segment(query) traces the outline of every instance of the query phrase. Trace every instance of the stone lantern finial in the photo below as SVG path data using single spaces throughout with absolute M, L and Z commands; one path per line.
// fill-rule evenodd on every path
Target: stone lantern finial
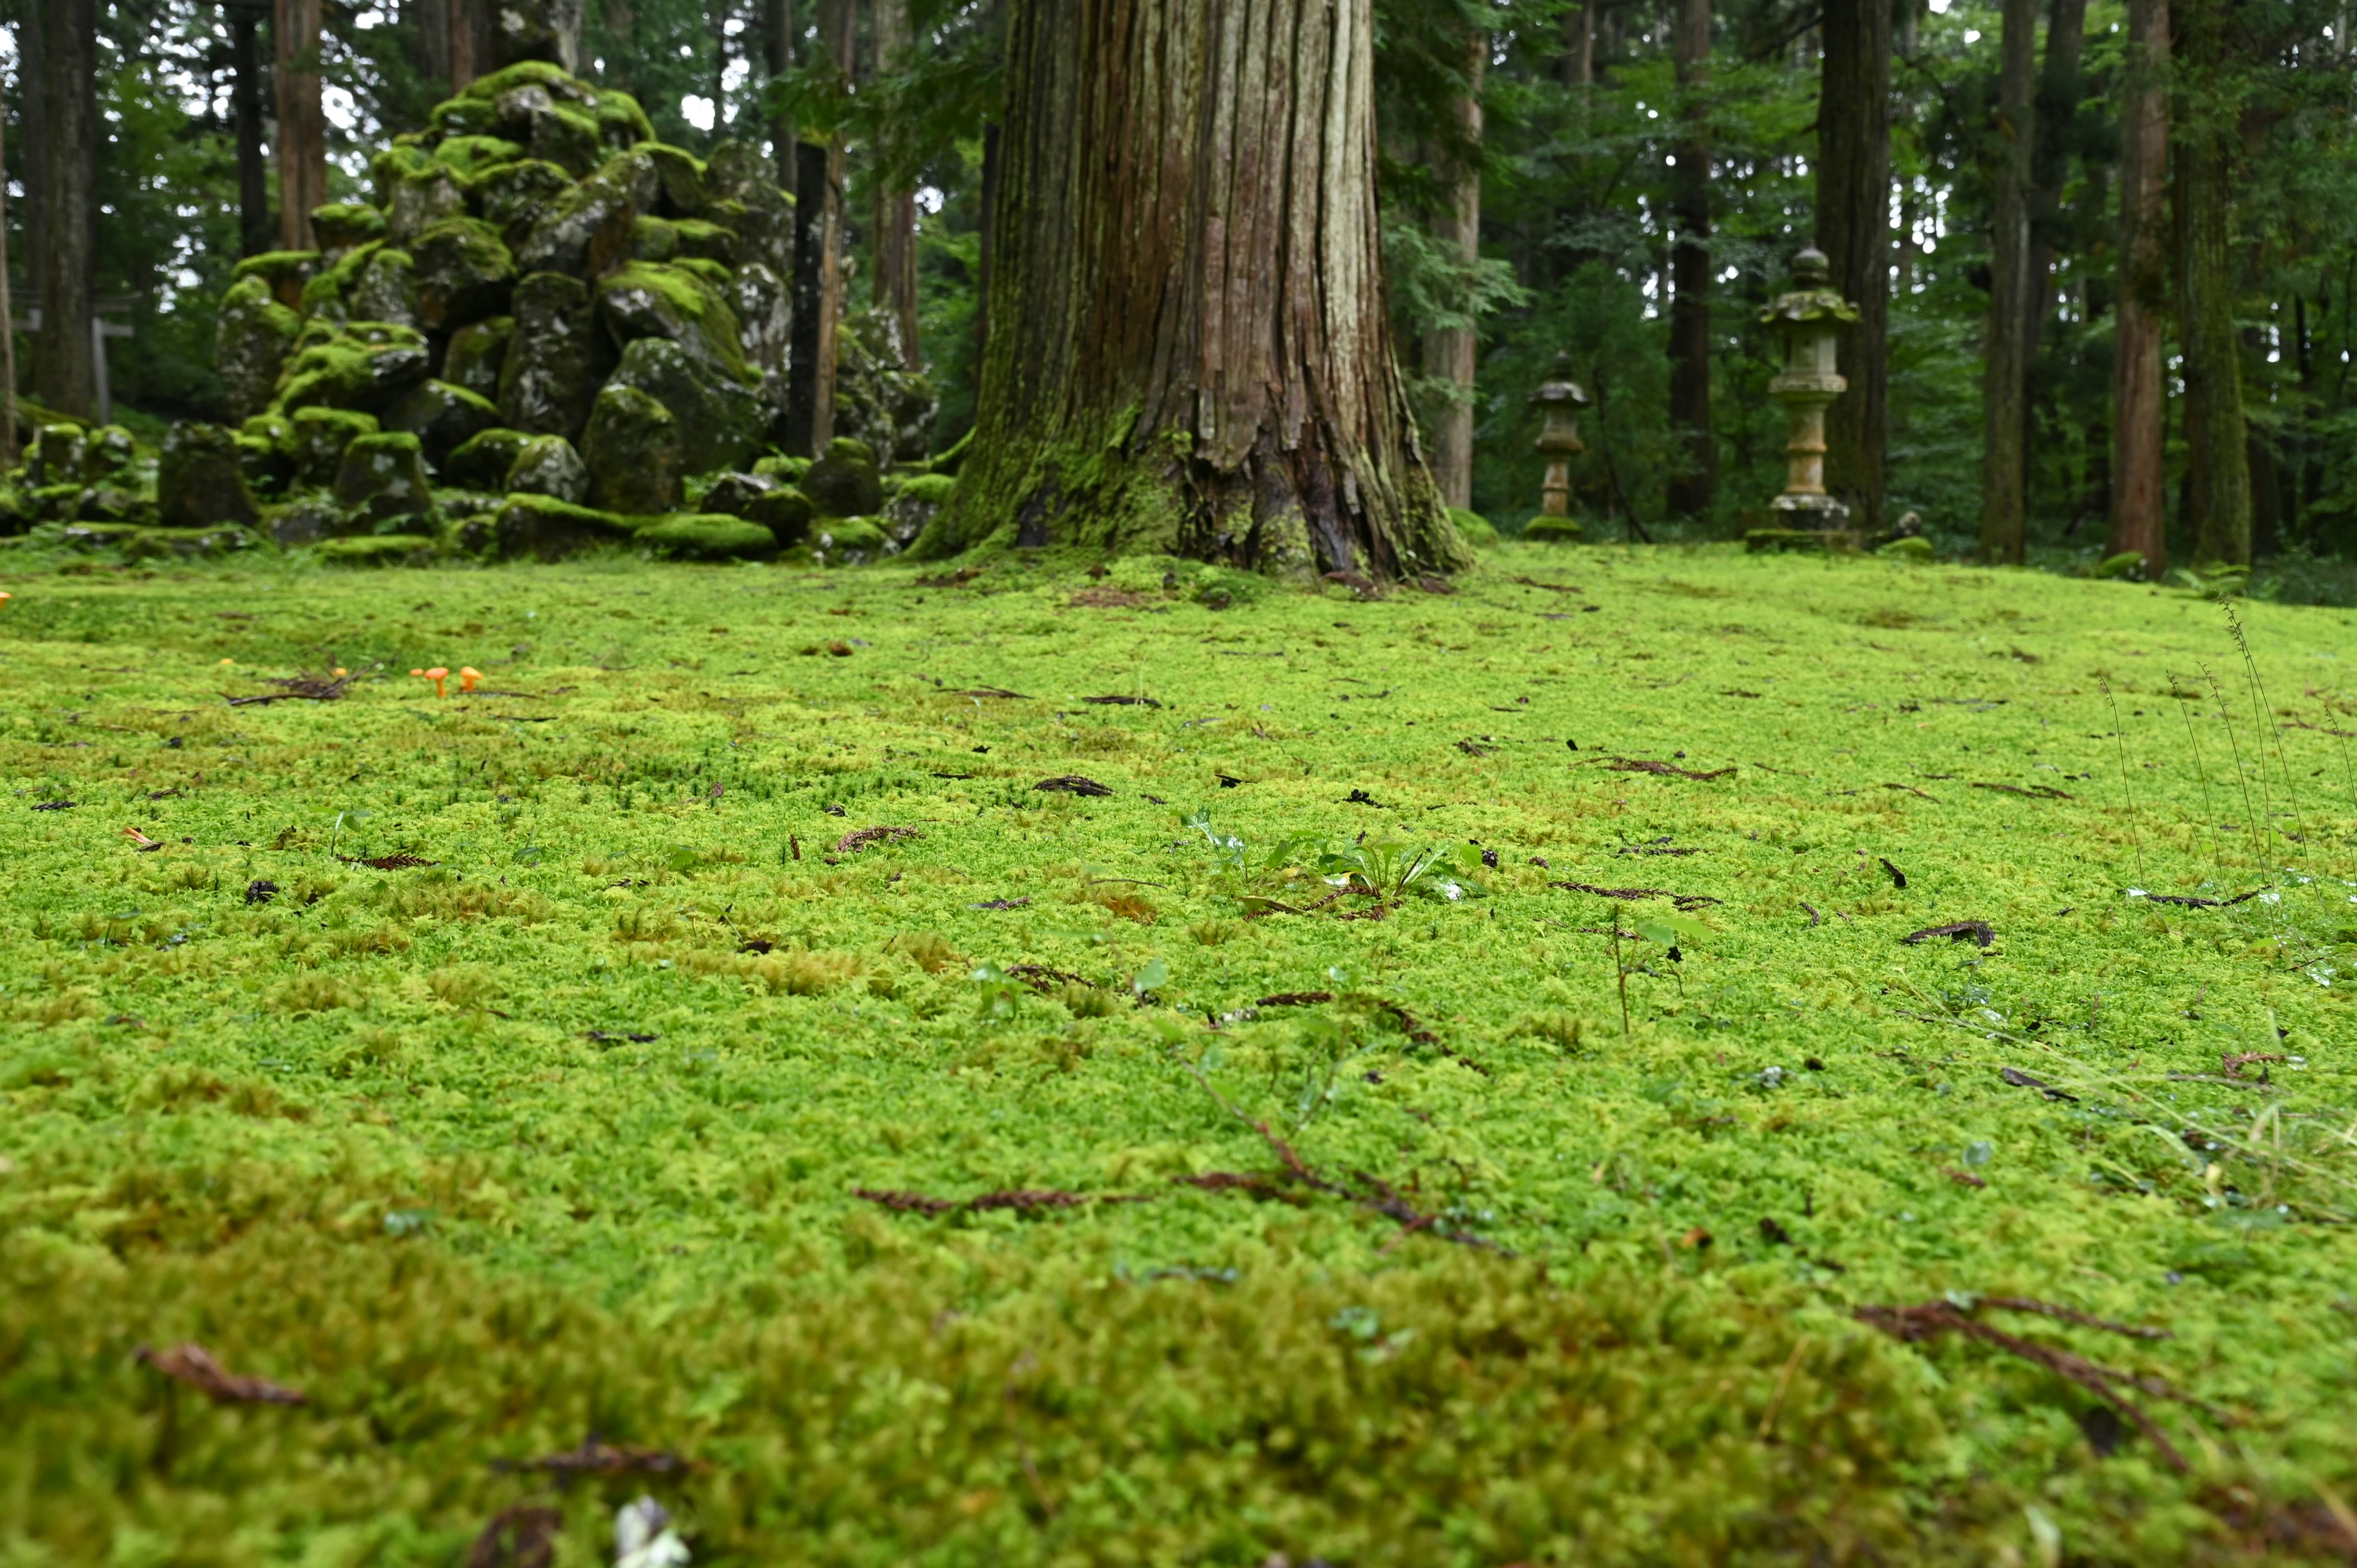
M 1769 394 L 1788 406 L 1788 485 L 1770 504 L 1792 529 L 1825 532 L 1840 529 L 1849 517 L 1846 506 L 1826 492 L 1824 482 L 1824 413 L 1848 384 L 1837 370 L 1837 338 L 1842 327 L 1859 320 L 1858 310 L 1828 285 L 1831 265 L 1824 253 L 1811 245 L 1795 255 L 1792 267 L 1793 290 L 1780 295 L 1760 314 L 1762 321 L 1778 328 L 1786 341 L 1784 368 L 1769 384 Z
M 1577 412 L 1591 403 L 1587 393 L 1570 379 L 1573 360 L 1568 352 L 1559 352 L 1555 360 L 1554 379 L 1541 385 L 1528 400 L 1542 412 L 1542 428 L 1534 446 L 1546 460 L 1541 512 L 1543 518 L 1569 520 L 1570 459 L 1585 450 L 1577 432 Z

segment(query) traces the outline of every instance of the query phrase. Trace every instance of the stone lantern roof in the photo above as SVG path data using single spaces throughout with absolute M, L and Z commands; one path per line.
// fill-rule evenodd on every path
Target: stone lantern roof
M 1844 298 L 1838 290 L 1829 287 L 1829 262 L 1823 252 L 1811 246 L 1795 256 L 1792 274 L 1796 288 L 1779 295 L 1760 312 L 1759 320 L 1768 324 L 1797 324 L 1826 320 L 1851 324 L 1860 319 L 1858 309 Z

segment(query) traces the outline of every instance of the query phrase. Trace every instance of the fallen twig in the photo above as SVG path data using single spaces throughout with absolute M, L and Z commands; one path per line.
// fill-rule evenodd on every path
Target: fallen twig
M 883 825 L 867 827 L 841 835 L 833 847 L 833 853 L 839 854 L 853 854 L 871 845 L 923 836 L 919 831 L 905 827 Z
M 143 1345 L 135 1351 L 135 1359 L 171 1379 L 196 1388 L 218 1403 L 260 1403 L 303 1405 L 308 1402 L 304 1392 L 262 1377 L 229 1373 L 209 1351 L 195 1342 L 184 1342 L 161 1351 Z
M 608 1444 L 596 1433 L 587 1434 L 579 1447 L 526 1460 L 493 1460 L 490 1467 L 502 1472 L 538 1471 L 565 1477 L 583 1475 L 670 1474 L 703 1468 L 702 1464 L 672 1452 L 636 1445 Z
M 1721 900 L 1705 896 L 1678 894 L 1669 890 L 1644 888 L 1610 888 L 1568 881 L 1550 882 L 1549 886 L 1569 891 L 1586 893 L 1618 901 L 1661 897 L 1670 898 L 1678 908 L 1683 909 L 1719 904 Z
M 1613 757 L 1609 762 L 1609 770 L 1678 777 L 1697 780 L 1709 780 L 1737 773 L 1739 769 L 1733 765 L 1716 770 L 1697 771 L 1680 768 L 1670 763 L 1649 759 Z
M 1945 937 L 1954 940 L 1974 940 L 1982 949 L 1990 946 L 1994 940 L 1994 929 L 1987 921 L 1965 920 L 1920 929 L 1900 939 L 1903 944 L 1918 944 L 1936 937 Z
M 1153 1195 L 1085 1195 L 1053 1189 L 1010 1189 L 985 1193 L 965 1199 L 946 1198 L 912 1191 L 859 1188 L 854 1188 L 854 1196 L 895 1211 L 936 1215 L 956 1211 L 977 1212 L 1004 1209 L 1025 1213 L 1074 1208 L 1092 1204 L 1149 1202 Z

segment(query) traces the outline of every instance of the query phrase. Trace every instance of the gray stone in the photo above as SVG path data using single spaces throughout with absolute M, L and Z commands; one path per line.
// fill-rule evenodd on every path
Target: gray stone
M 627 254 L 634 218 L 659 199 L 661 183 L 652 163 L 633 150 L 612 158 L 598 170 L 548 200 L 540 210 L 526 239 L 515 249 L 518 264 L 527 272 L 550 271 L 579 276 L 589 270 L 593 242 L 615 255 Z
M 326 323 L 315 321 L 307 327 L 282 376 L 276 405 L 289 411 L 312 405 L 374 411 L 387 407 L 426 378 L 431 361 L 424 335 L 410 327 L 379 322 Z
M 845 316 L 838 334 L 835 432 L 866 442 L 885 465 L 923 462 L 930 455 L 932 425 L 939 403 L 929 376 L 907 367 L 897 319 L 890 312 L 868 309 Z
M 446 351 L 441 379 L 495 402 L 498 397 L 501 371 L 515 325 L 513 317 L 502 316 L 465 327 L 453 333 Z
M 790 288 L 781 275 L 756 260 L 738 264 L 728 287 L 728 297 L 737 321 L 744 357 L 756 372 L 766 373 L 782 370 L 790 337 Z
M 681 434 L 677 419 L 656 399 L 626 384 L 610 384 L 598 393 L 580 450 L 590 474 L 592 499 L 598 507 L 615 512 L 636 514 L 665 513 L 677 509 L 681 491 Z
M 729 473 L 721 476 L 707 489 L 700 507 L 702 513 L 725 514 L 743 518 L 751 516 L 750 508 L 777 487 L 777 481 L 766 476 Z
M 668 518 L 639 529 L 636 542 L 653 552 L 676 558 L 694 560 L 766 559 L 775 553 L 779 545 L 769 529 L 730 515 L 692 514 Z
M 574 188 L 574 181 L 558 166 L 536 160 L 525 160 L 490 167 L 475 179 L 474 202 L 482 219 L 500 231 L 504 242 L 514 251 L 525 246 L 540 220 L 549 214 L 559 199 Z
M 418 237 L 411 253 L 414 263 L 418 323 L 430 332 L 453 330 L 506 311 L 515 285 L 516 270 L 513 257 L 492 226 L 478 219 L 457 218 L 436 225 Z
M 259 521 L 259 513 L 244 479 L 236 436 L 218 425 L 185 422 L 173 424 L 161 444 L 157 471 L 156 491 L 159 520 L 166 526 L 199 528 L 224 522 L 248 524 Z
M 466 215 L 468 208 L 468 182 L 456 169 L 441 163 L 432 163 L 402 175 L 394 185 L 387 218 L 386 239 L 395 247 L 405 247 L 414 239 L 441 221 Z
M 534 437 L 515 430 L 498 428 L 483 431 L 454 451 L 444 469 L 446 477 L 455 484 L 474 490 L 498 492 L 505 489 L 507 478 L 523 449 Z
M 781 546 L 795 545 L 808 537 L 817 511 L 805 493 L 791 486 L 781 486 L 757 498 L 748 509 L 747 517 L 768 527 Z
M 334 495 L 337 504 L 357 520 L 376 527 L 398 518 L 432 516 L 433 503 L 419 438 L 407 433 L 390 432 L 356 437 L 345 449 L 336 478 Z
M 873 455 L 863 442 L 839 437 L 833 442 L 826 456 L 816 461 L 803 476 L 800 487 L 821 514 L 833 519 L 863 517 L 879 510 L 882 504 L 881 486 Z
M 600 278 L 597 286 L 599 319 L 618 347 L 650 338 L 673 342 L 703 364 L 751 388 L 760 380 L 747 363 L 740 326 L 725 293 L 726 271 L 708 263 L 649 263 L 633 262 Z
M 296 411 L 290 419 L 296 482 L 307 487 L 323 487 L 333 483 L 339 470 L 344 452 L 353 440 L 379 432 L 378 421 L 371 415 L 354 411 L 308 406 Z
M 610 360 L 610 347 L 597 327 L 587 286 L 574 277 L 544 273 L 528 275 L 517 285 L 514 300 L 516 330 L 504 359 L 498 402 L 506 426 L 529 433 L 562 435 L 578 443 Z
M 287 357 L 303 327 L 298 314 L 279 303 L 264 278 L 250 275 L 234 284 L 224 296 L 217 323 L 215 361 L 231 417 L 242 422 L 267 408 Z
M 600 544 L 627 544 L 635 533 L 629 521 L 609 513 L 537 495 L 521 494 L 510 496 L 498 512 L 493 529 L 496 552 L 504 558 L 531 557 L 552 561 Z
M 268 525 L 273 538 L 283 548 L 298 548 L 310 545 L 336 533 L 344 524 L 343 513 L 325 497 L 306 497 L 274 511 Z
M 530 493 L 544 495 L 576 505 L 587 502 L 591 487 L 590 473 L 571 444 L 560 435 L 543 435 L 531 438 L 521 450 L 505 478 L 503 489 L 510 493 Z
M 761 403 L 756 391 L 694 359 L 681 345 L 658 338 L 642 338 L 629 344 L 607 385 L 630 387 L 652 398 L 672 413 L 678 422 L 682 473 L 700 473 L 745 467 L 758 455 L 764 425 Z
M 702 216 L 730 230 L 737 236 L 738 262 L 758 261 L 783 277 L 792 276 L 792 203 L 775 182 L 776 167 L 759 147 L 731 140 L 715 148 L 705 167 L 704 185 L 707 202 Z
M 455 450 L 481 432 L 499 426 L 501 418 L 496 406 L 481 395 L 445 381 L 429 380 L 396 403 L 382 418 L 383 429 L 414 435 L 419 438 L 426 462 L 439 471 Z
M 414 328 L 422 326 L 418 282 L 413 257 L 406 252 L 387 246 L 372 252 L 345 298 L 351 320 L 391 323 Z

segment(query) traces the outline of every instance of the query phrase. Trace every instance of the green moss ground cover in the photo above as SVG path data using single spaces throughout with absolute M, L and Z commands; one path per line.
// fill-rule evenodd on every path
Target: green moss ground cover
M 390 575 L 250 565 L 14 576 L 0 627 L 6 865 L 0 924 L 0 1563 L 371 1563 L 599 1562 L 614 1504 L 650 1489 L 674 1509 L 699 1563 L 2223 1562 L 2345 1556 L 2357 1482 L 2351 987 L 2357 985 L 2352 615 L 2246 604 L 2247 673 L 2218 605 L 2141 587 L 1891 563 L 1503 546 L 1453 595 L 1299 593 L 1198 568 L 1126 564 L 1102 580 L 1003 561 L 973 578 L 622 562 Z M 133 1358 L 185 1340 L 308 1394 L 307 1405 L 215 1405 Z M 686 1468 L 576 1478 L 525 1467 L 589 1434 L 684 1456 Z M 223 703 L 330 666 L 374 672 L 336 702 Z M 1946 1331 L 1904 1344 L 1855 1312 L 1947 1300 Z M 2143 1339 L 1986 1302 L 1994 1295 L 2170 1331 Z M 2159 1436 L 2098 1397 L 2084 1362 L 2160 1382 L 2112 1384 Z M 479 669 L 483 691 L 436 698 L 424 666 Z

